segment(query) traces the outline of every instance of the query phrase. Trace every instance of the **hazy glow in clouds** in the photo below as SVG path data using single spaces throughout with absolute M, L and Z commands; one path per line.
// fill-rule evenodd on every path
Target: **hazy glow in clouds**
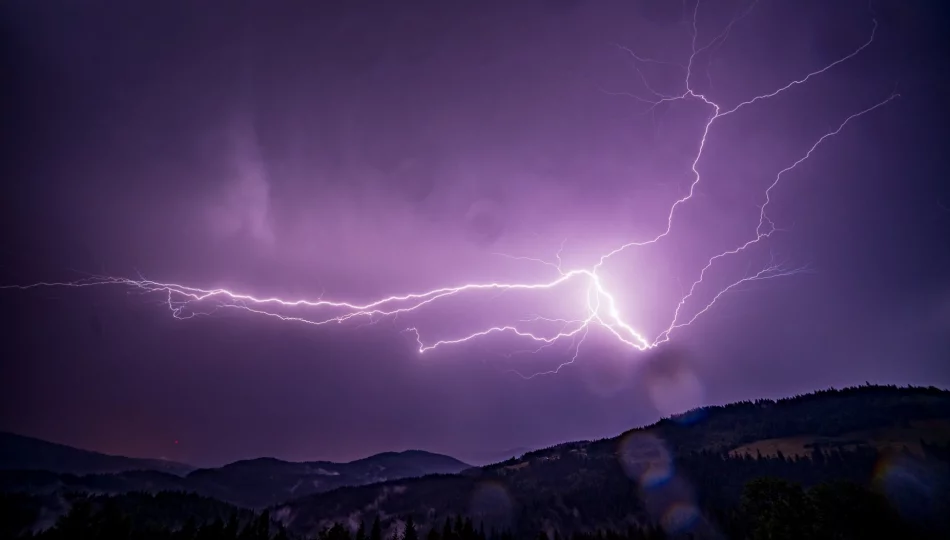
M 694 271 L 695 279 L 684 288 L 683 295 L 662 314 L 644 312 L 636 294 L 651 287 L 639 276 L 617 268 L 619 256 L 665 242 L 676 233 L 677 219 L 690 208 L 698 187 L 704 180 L 702 163 L 719 124 L 733 115 L 752 113 L 783 92 L 790 92 L 855 57 L 873 42 L 878 22 L 869 23 L 869 37 L 849 53 L 762 95 L 747 96 L 731 103 L 709 97 L 696 89 L 697 80 L 710 78 L 701 59 L 720 46 L 755 7 L 755 1 L 707 41 L 701 41 L 699 24 L 700 2 L 692 13 L 691 54 L 680 65 L 643 57 L 626 47 L 646 92 L 625 94 L 644 104 L 647 114 L 660 105 L 676 102 L 691 102 L 708 110 L 705 122 L 698 127 L 688 165 L 692 178 L 687 192 L 668 201 L 664 217 L 646 237 L 587 254 L 585 264 L 575 264 L 576 257 L 569 257 L 571 237 L 590 237 L 592 230 L 571 230 L 561 249 L 547 259 L 508 253 L 503 256 L 537 266 L 537 274 L 530 280 L 435 284 L 435 288 L 363 301 L 335 298 L 332 293 L 311 298 L 266 297 L 227 288 L 203 288 L 184 284 L 106 276 L 99 276 L 71 283 L 39 283 L 22 287 L 55 286 L 79 287 L 117 285 L 163 295 L 173 316 L 184 319 L 232 308 L 285 321 L 321 325 L 333 323 L 391 321 L 414 338 L 420 352 L 435 351 L 498 335 L 530 343 L 536 352 L 564 340 L 572 344 L 568 360 L 547 374 L 575 361 L 595 329 L 636 350 L 644 351 L 668 342 L 678 329 L 689 325 L 711 310 L 724 295 L 750 282 L 788 276 L 802 270 L 775 260 L 713 284 L 707 277 L 725 261 L 755 248 L 780 230 L 767 214 L 776 187 L 802 163 L 858 119 L 896 98 L 896 93 L 833 120 L 833 126 L 792 162 L 775 164 L 773 179 L 760 196 L 757 222 L 744 241 L 711 257 Z M 216 231 L 223 236 L 245 234 L 266 245 L 281 241 L 272 218 L 272 195 L 255 140 L 243 138 L 236 142 L 237 181 L 209 214 Z M 383 219 L 376 215 L 359 215 L 345 206 L 326 205 L 336 227 L 318 233 L 333 238 L 342 248 L 334 256 L 348 261 L 379 260 L 379 252 L 367 253 L 358 234 L 349 234 L 351 228 L 365 231 L 364 222 Z M 503 228 L 489 199 L 483 199 L 461 210 L 476 236 L 493 242 Z M 413 227 L 379 220 L 372 229 L 387 233 L 390 265 L 400 266 L 400 258 L 416 255 L 402 248 L 400 237 L 412 235 Z M 648 64 L 665 65 L 683 71 L 679 91 L 670 94 L 654 86 L 641 67 Z M 482 319 L 462 314 L 450 320 L 451 307 L 489 303 Z M 444 329 L 431 332 L 432 322 L 424 317 L 436 309 L 447 309 L 438 317 Z M 298 235 L 310 233 L 315 227 L 301 226 L 302 233 L 290 233 L 293 246 L 307 245 Z M 439 275 L 425 274 L 426 282 L 438 281 Z M 648 334 L 647 327 L 658 327 L 660 331 Z M 615 231 L 606 231 L 605 237 L 616 237 Z M 307 215 L 297 221 L 306 224 Z

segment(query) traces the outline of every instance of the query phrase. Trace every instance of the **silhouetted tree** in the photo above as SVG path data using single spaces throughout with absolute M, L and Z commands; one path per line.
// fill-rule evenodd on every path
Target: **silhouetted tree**
M 749 482 L 742 495 L 741 510 L 749 529 L 749 538 L 755 540 L 798 540 L 810 537 L 811 514 L 808 500 L 801 486 L 780 479 L 770 478 L 761 478 Z
M 446 517 L 442 532 L 442 540 L 455 540 L 455 535 L 452 527 L 452 523 L 449 517 Z
M 198 533 L 198 528 L 196 520 L 193 515 L 189 517 L 181 529 L 176 536 L 179 540 L 196 540 Z
M 323 532 L 321 540 L 350 540 L 350 533 L 341 523 L 336 523 L 332 526 Z
M 236 513 L 232 513 L 229 518 L 228 522 L 223 533 L 223 538 L 232 539 L 237 538 L 238 534 L 239 526 L 239 522 L 238 517 Z
M 406 518 L 403 535 L 403 540 L 419 540 L 417 531 L 411 515 Z

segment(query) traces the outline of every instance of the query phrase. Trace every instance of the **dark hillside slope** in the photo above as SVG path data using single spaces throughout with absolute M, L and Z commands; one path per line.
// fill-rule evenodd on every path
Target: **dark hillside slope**
M 41 470 L 61 473 L 78 474 L 111 473 L 139 470 L 152 470 L 181 475 L 195 469 L 189 465 L 158 459 L 144 459 L 110 455 L 75 448 L 34 438 L 4 432 L 0 432 L 0 470 Z
M 305 495 L 328 491 L 345 486 L 356 486 L 435 473 L 456 473 L 468 468 L 467 464 L 448 456 L 415 450 L 400 452 L 387 452 L 347 463 L 321 462 L 289 462 L 271 458 L 263 458 L 240 461 L 219 468 L 195 470 L 187 476 L 187 486 L 198 492 L 247 507 L 262 507 Z
M 831 445 L 839 437 L 884 427 L 909 427 L 916 423 L 922 424 L 935 420 L 950 420 L 950 392 L 932 387 L 907 387 L 867 385 L 842 389 L 821 390 L 814 393 L 776 400 L 756 400 L 697 409 L 621 435 L 647 430 L 664 440 L 671 447 L 680 452 L 686 452 L 706 449 L 718 451 L 731 450 L 749 443 L 771 439 L 801 436 L 813 437 L 817 443 L 827 439 Z M 615 438 L 604 441 L 609 444 Z M 919 441 L 906 441 L 915 444 Z
M 921 436 L 898 445 L 898 452 L 871 439 L 856 439 L 856 434 L 928 423 L 950 420 L 950 392 L 933 388 L 901 388 L 890 386 L 865 386 L 840 390 L 828 390 L 781 400 L 761 400 L 701 409 L 600 441 L 568 443 L 533 452 L 519 458 L 452 476 L 434 476 L 338 490 L 296 500 L 275 508 L 275 512 L 294 530 L 311 534 L 330 522 L 369 518 L 377 512 L 390 519 L 412 514 L 423 527 L 439 523 L 446 515 L 466 514 L 500 528 L 508 527 L 525 534 L 547 527 L 567 531 L 610 528 L 623 530 L 627 524 L 657 521 L 673 506 L 708 513 L 737 504 L 744 482 L 762 476 L 777 476 L 808 486 L 831 480 L 848 480 L 869 486 L 889 471 L 917 467 L 923 479 L 934 484 L 932 493 L 939 493 L 947 478 L 944 449 L 950 435 L 946 429 L 912 432 Z M 805 455 L 729 454 L 733 450 L 763 441 L 790 437 L 809 440 Z
M 416 450 L 412 451 L 383 453 L 347 463 L 322 462 L 289 462 L 271 458 L 262 458 L 236 462 L 219 468 L 197 469 L 183 477 L 158 471 L 129 470 L 112 474 L 74 474 L 37 470 L 0 470 L 0 492 L 46 495 L 71 492 L 86 492 L 100 494 L 116 494 L 140 491 L 151 493 L 162 491 L 181 491 L 195 493 L 247 508 L 261 508 L 306 495 L 328 491 L 344 486 L 355 486 L 435 473 L 457 473 L 471 466 L 448 456 Z

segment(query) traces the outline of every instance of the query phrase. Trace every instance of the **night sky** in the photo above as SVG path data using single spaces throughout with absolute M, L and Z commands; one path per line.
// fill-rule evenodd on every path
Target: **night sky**
M 573 0 L 365 2 L 21 1 L 2 2 L 2 231 L 0 285 L 69 282 L 96 274 L 262 296 L 367 303 L 386 296 L 492 281 L 542 284 L 558 277 L 554 256 L 561 247 L 562 269 L 591 268 L 607 250 L 663 233 L 672 203 L 690 193 L 693 161 L 714 108 L 697 98 L 648 103 L 684 93 L 686 68 L 692 90 L 727 109 L 784 86 L 858 50 L 879 22 L 870 46 L 821 74 L 714 122 L 696 167 L 701 177 L 692 197 L 676 209 L 669 234 L 651 246 L 629 248 L 602 266 L 601 278 L 617 299 L 623 317 L 652 340 L 667 327 L 679 302 L 710 257 L 755 238 L 760 206 L 775 177 L 850 116 L 900 93 L 884 105 L 853 120 L 772 188 L 767 214 L 779 231 L 713 266 L 683 309 L 688 320 L 727 285 L 776 263 L 793 275 L 741 284 L 655 350 L 638 352 L 598 325 L 532 354 L 540 345 L 505 332 L 419 354 L 413 327 L 427 343 L 460 338 L 493 325 L 523 324 L 547 333 L 559 323 L 524 319 L 585 317 L 585 280 L 542 291 L 478 291 L 445 297 L 416 311 L 316 326 L 245 311 L 222 297 L 180 305 L 172 295 L 122 284 L 1 290 L 4 337 L 0 363 L 0 429 L 99 451 L 212 465 L 249 457 L 348 460 L 387 450 L 420 448 L 478 462 L 501 451 L 611 435 L 696 406 L 869 382 L 950 386 L 950 187 L 945 166 L 948 81 L 940 1 L 889 0 L 759 0 L 703 1 L 695 25 L 699 47 L 724 37 L 690 62 L 695 0 Z M 296 306 L 279 312 L 285 316 L 320 318 L 321 309 Z M 577 361 L 552 374 L 523 378 L 570 361 L 583 334 Z

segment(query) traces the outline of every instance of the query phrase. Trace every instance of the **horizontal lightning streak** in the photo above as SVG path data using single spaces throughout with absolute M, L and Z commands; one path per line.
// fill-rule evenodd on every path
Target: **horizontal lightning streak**
M 526 376 L 516 371 L 512 372 L 527 379 L 546 374 L 554 374 L 576 361 L 592 327 L 601 327 L 622 343 L 640 351 L 648 350 L 668 341 L 673 331 L 690 325 L 713 307 L 722 296 L 746 283 L 794 275 L 804 270 L 786 268 L 774 262 L 717 290 L 706 304 L 687 317 L 684 310 L 716 262 L 738 254 L 770 237 L 777 229 L 765 210 L 772 201 L 772 193 L 784 176 L 809 158 L 827 140 L 839 134 L 849 123 L 897 98 L 895 94 L 844 119 L 836 128 L 818 138 L 802 157 L 778 172 L 764 193 L 764 201 L 759 208 L 759 223 L 750 239 L 735 247 L 712 256 L 700 271 L 697 278 L 678 302 L 669 325 L 652 340 L 622 318 L 617 300 L 603 281 L 599 272 L 613 257 L 630 249 L 657 243 L 671 233 L 676 212 L 693 198 L 702 179 L 699 169 L 712 128 L 720 120 L 756 103 L 770 99 L 825 73 L 867 49 L 875 39 L 878 23 L 875 17 L 869 38 L 850 53 L 771 92 L 750 98 L 727 109 L 693 88 L 691 81 L 697 57 L 704 52 L 715 50 L 725 42 L 734 28 L 758 4 L 755 0 L 706 45 L 698 45 L 698 0 L 692 14 L 690 57 L 685 65 L 642 57 L 629 48 L 618 45 L 631 58 L 640 81 L 654 99 L 647 99 L 632 93 L 621 92 L 608 94 L 628 96 L 648 105 L 647 113 L 663 103 L 684 100 L 697 100 L 709 107 L 710 113 L 704 124 L 690 168 L 692 178 L 687 193 L 671 204 L 662 230 L 645 240 L 632 241 L 602 253 L 593 266 L 564 271 L 562 265 L 563 241 L 556 254 L 556 263 L 536 258 L 497 254 L 511 259 L 536 263 L 555 269 L 557 276 L 545 281 L 521 283 L 471 283 L 421 292 L 389 296 L 365 303 L 316 299 L 289 300 L 276 297 L 259 297 L 222 288 L 205 289 L 173 283 L 107 276 L 95 276 L 71 282 L 41 282 L 19 286 L 4 286 L 0 288 L 27 290 L 43 287 L 83 287 L 119 285 L 149 293 L 165 293 L 167 307 L 175 318 L 185 319 L 200 315 L 209 315 L 223 308 L 239 309 L 253 314 L 313 325 L 345 322 L 357 318 L 368 318 L 371 323 L 386 317 L 396 318 L 447 298 L 487 291 L 558 291 L 560 286 L 572 281 L 583 281 L 586 285 L 584 304 L 577 306 L 585 312 L 578 319 L 554 319 L 540 316 L 476 330 L 460 337 L 426 342 L 417 326 L 406 328 L 404 332 L 414 335 L 419 353 L 467 342 L 495 334 L 508 334 L 535 342 L 540 346 L 531 352 L 538 352 L 565 338 L 572 339 L 573 356 L 555 369 Z M 683 69 L 683 92 L 674 96 L 654 89 L 639 64 L 661 64 Z M 293 308 L 335 312 L 318 318 L 278 311 Z M 547 323 L 547 332 L 525 329 L 528 323 Z M 208 304 L 209 309 L 197 312 L 193 306 Z

